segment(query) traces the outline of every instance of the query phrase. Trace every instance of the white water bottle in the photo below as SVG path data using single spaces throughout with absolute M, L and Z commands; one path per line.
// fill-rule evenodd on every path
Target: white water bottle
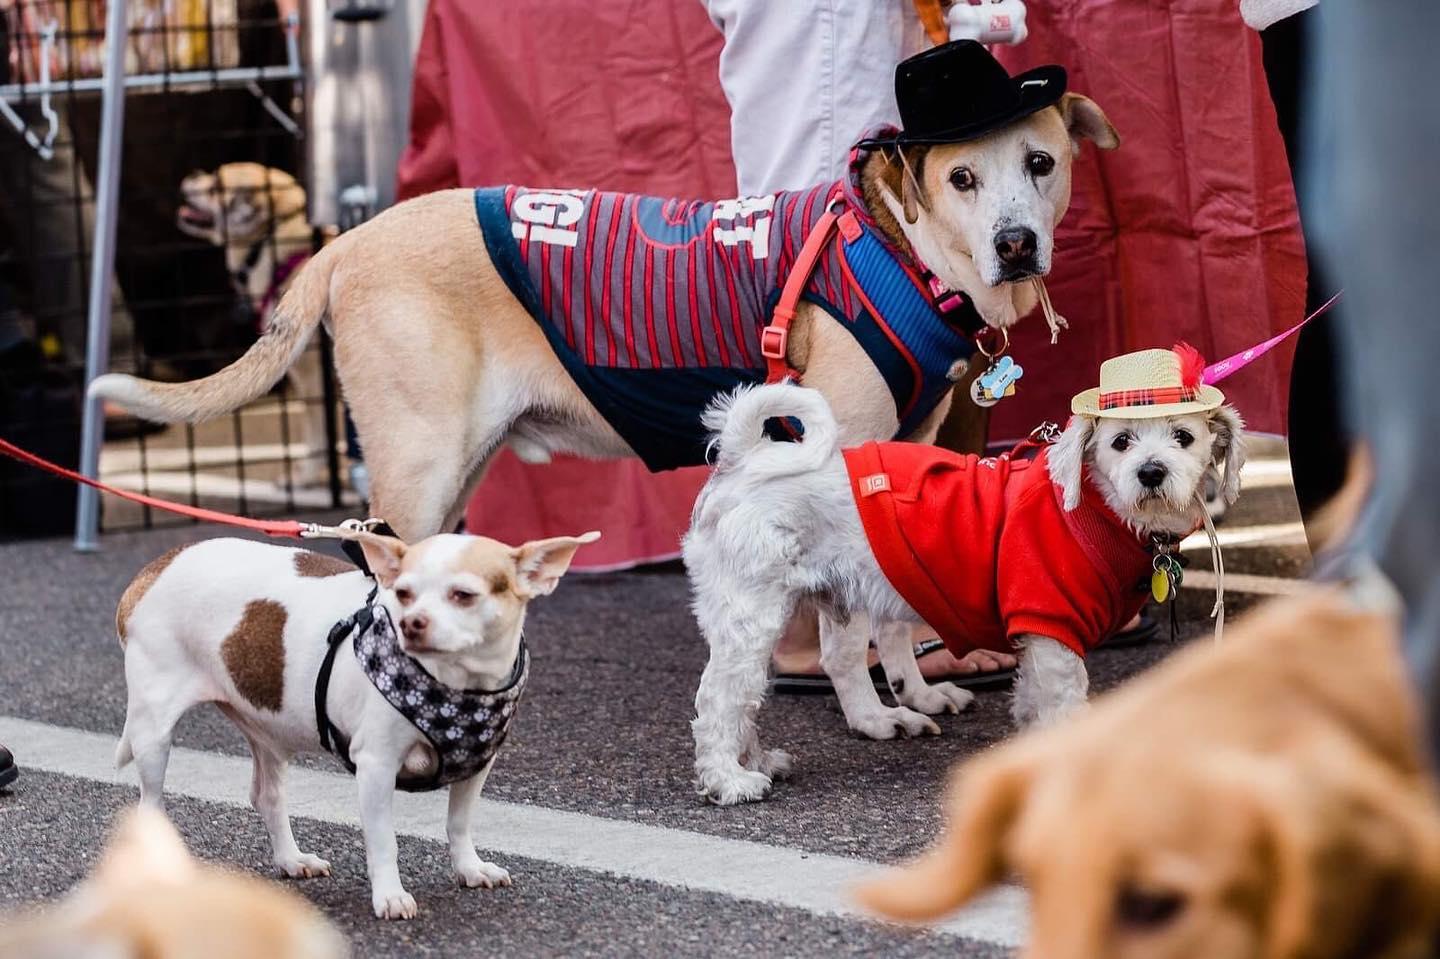
M 958 0 L 949 9 L 946 15 L 950 40 L 970 39 L 985 44 L 1017 44 L 1023 42 L 1027 35 L 1025 3 L 1021 0 L 987 0 L 975 6 L 963 0 Z

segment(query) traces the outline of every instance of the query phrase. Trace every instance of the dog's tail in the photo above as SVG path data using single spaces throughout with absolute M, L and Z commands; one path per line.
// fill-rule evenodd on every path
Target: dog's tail
M 273 312 L 264 331 L 248 351 L 230 365 L 207 377 L 182 383 L 161 383 L 125 374 L 104 374 L 90 383 L 90 397 L 112 400 L 139 417 L 159 422 L 198 422 L 227 413 L 261 396 L 278 382 L 306 347 L 314 330 L 328 314 L 332 273 L 348 237 L 343 235 L 314 256 L 299 272 Z
M 837 450 L 838 430 L 835 418 L 823 396 L 817 391 L 786 382 L 738 389 L 715 400 L 702 417 L 703 424 L 712 431 L 711 448 L 716 453 L 715 464 L 718 471 L 732 468 L 743 460 L 747 467 L 757 467 L 770 475 L 802 473 L 818 468 Z M 772 420 L 784 422 L 798 420 L 803 433 L 799 442 L 774 442 L 766 433 L 766 422 Z

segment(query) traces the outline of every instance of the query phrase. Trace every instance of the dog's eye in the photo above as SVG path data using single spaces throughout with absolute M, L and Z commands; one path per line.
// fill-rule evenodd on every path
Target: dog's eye
M 395 594 L 398 601 L 403 605 L 407 605 L 413 601 L 414 597 L 413 591 L 407 588 L 395 589 Z
M 1128 885 L 1119 891 L 1114 905 L 1116 921 L 1121 925 L 1137 931 L 1153 930 L 1172 922 L 1182 911 L 1186 901 L 1180 893 L 1139 889 Z
M 1128 433 L 1121 433 L 1114 438 L 1111 443 L 1112 449 L 1118 452 L 1125 452 L 1130 447 L 1131 438 Z
M 475 601 L 477 597 L 476 593 L 470 590 L 459 588 L 452 588 L 449 592 L 449 598 L 452 603 L 463 608 L 472 605 Z
M 976 185 L 976 180 L 972 171 L 964 166 L 953 170 L 949 178 L 950 183 L 957 191 L 966 192 L 974 189 Z
M 1186 448 L 1192 444 L 1194 440 L 1193 435 L 1187 430 L 1183 429 L 1179 429 L 1175 431 L 1174 437 L 1178 444 L 1182 448 Z
M 1029 154 L 1026 161 L 1028 169 L 1031 175 L 1038 178 L 1047 176 L 1054 170 L 1055 164 L 1053 157 L 1042 151 L 1036 151 Z

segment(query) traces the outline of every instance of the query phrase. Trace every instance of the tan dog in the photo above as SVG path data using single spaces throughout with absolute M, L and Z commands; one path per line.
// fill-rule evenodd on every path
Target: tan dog
M 236 364 L 191 384 L 160 384 L 121 375 L 99 377 L 91 391 L 152 420 L 193 421 L 220 415 L 260 396 L 295 362 L 317 325 L 325 320 L 336 341 L 336 363 L 372 475 L 372 514 L 384 516 L 404 539 L 415 540 L 452 526 L 490 458 L 507 442 L 526 460 L 542 462 L 558 451 L 601 457 L 633 454 L 568 374 L 534 318 L 500 278 L 478 227 L 474 191 L 456 188 L 402 203 L 328 244 L 297 277 L 257 343 Z M 910 178 L 894 153 L 873 152 L 860 171 L 863 200 L 889 243 L 920 258 L 948 288 L 968 294 L 986 324 L 1005 329 L 1035 306 L 1033 278 L 1049 271 L 1054 228 L 1070 204 L 1071 166 L 1084 138 L 1110 149 L 1119 139 L 1100 108 L 1082 96 L 1067 94 L 1059 103 L 972 142 L 906 149 Z M 847 446 L 894 435 L 899 421 L 888 385 L 853 336 L 823 309 L 805 301 L 791 327 L 786 358 L 831 403 Z M 948 395 L 913 433 L 915 439 L 930 439 L 949 408 Z M 696 442 L 704 442 L 697 415 Z
M 1012 873 L 1031 889 L 1034 916 L 1027 955 L 1047 959 L 1325 959 L 1422 956 L 1440 927 L 1440 808 L 1421 753 L 1418 712 L 1399 657 L 1393 622 L 1325 595 L 1275 603 L 1252 617 L 1220 646 L 1187 650 L 1069 724 L 1013 741 L 962 766 L 956 777 L 945 837 L 924 859 L 861 888 L 861 901 L 886 916 L 912 920 L 937 918 Z
M 227 271 L 237 294 L 250 304 L 261 324 L 268 324 L 271 308 L 276 304 L 313 247 L 312 228 L 306 217 L 306 192 L 287 172 L 252 162 L 232 162 L 212 172 L 194 172 L 181 183 L 182 202 L 176 213 L 177 228 L 189 235 L 209 242 L 224 250 Z M 295 462 L 288 480 L 298 487 L 319 485 L 326 480 L 324 451 L 326 431 L 322 373 L 318 349 L 305 350 L 289 372 L 290 395 L 304 402 L 301 439 L 307 454 Z
M 163 814 L 143 808 L 126 813 L 94 874 L 58 905 L 31 916 L 0 925 L 0 954 L 12 959 L 106 959 L 133 956 L 151 959 L 185 959 L 202 955 L 210 959 L 340 959 L 350 953 L 346 941 L 311 904 L 277 885 L 196 862 Z

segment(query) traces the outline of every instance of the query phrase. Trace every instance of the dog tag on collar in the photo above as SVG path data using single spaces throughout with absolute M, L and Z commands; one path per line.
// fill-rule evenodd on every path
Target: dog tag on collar
M 973 381 L 970 390 L 972 401 L 982 408 L 994 406 L 1001 399 L 1016 394 L 1015 385 L 1024 374 L 1024 370 L 1008 356 L 1002 356 L 995 360 L 988 369 Z
M 1151 594 L 1157 603 L 1162 604 L 1174 598 L 1183 579 L 1183 568 L 1173 556 L 1166 554 L 1161 554 L 1154 559 L 1151 583 Z
M 1164 604 L 1171 595 L 1172 587 L 1168 569 L 1157 569 L 1152 573 L 1151 584 L 1151 594 L 1157 603 Z

